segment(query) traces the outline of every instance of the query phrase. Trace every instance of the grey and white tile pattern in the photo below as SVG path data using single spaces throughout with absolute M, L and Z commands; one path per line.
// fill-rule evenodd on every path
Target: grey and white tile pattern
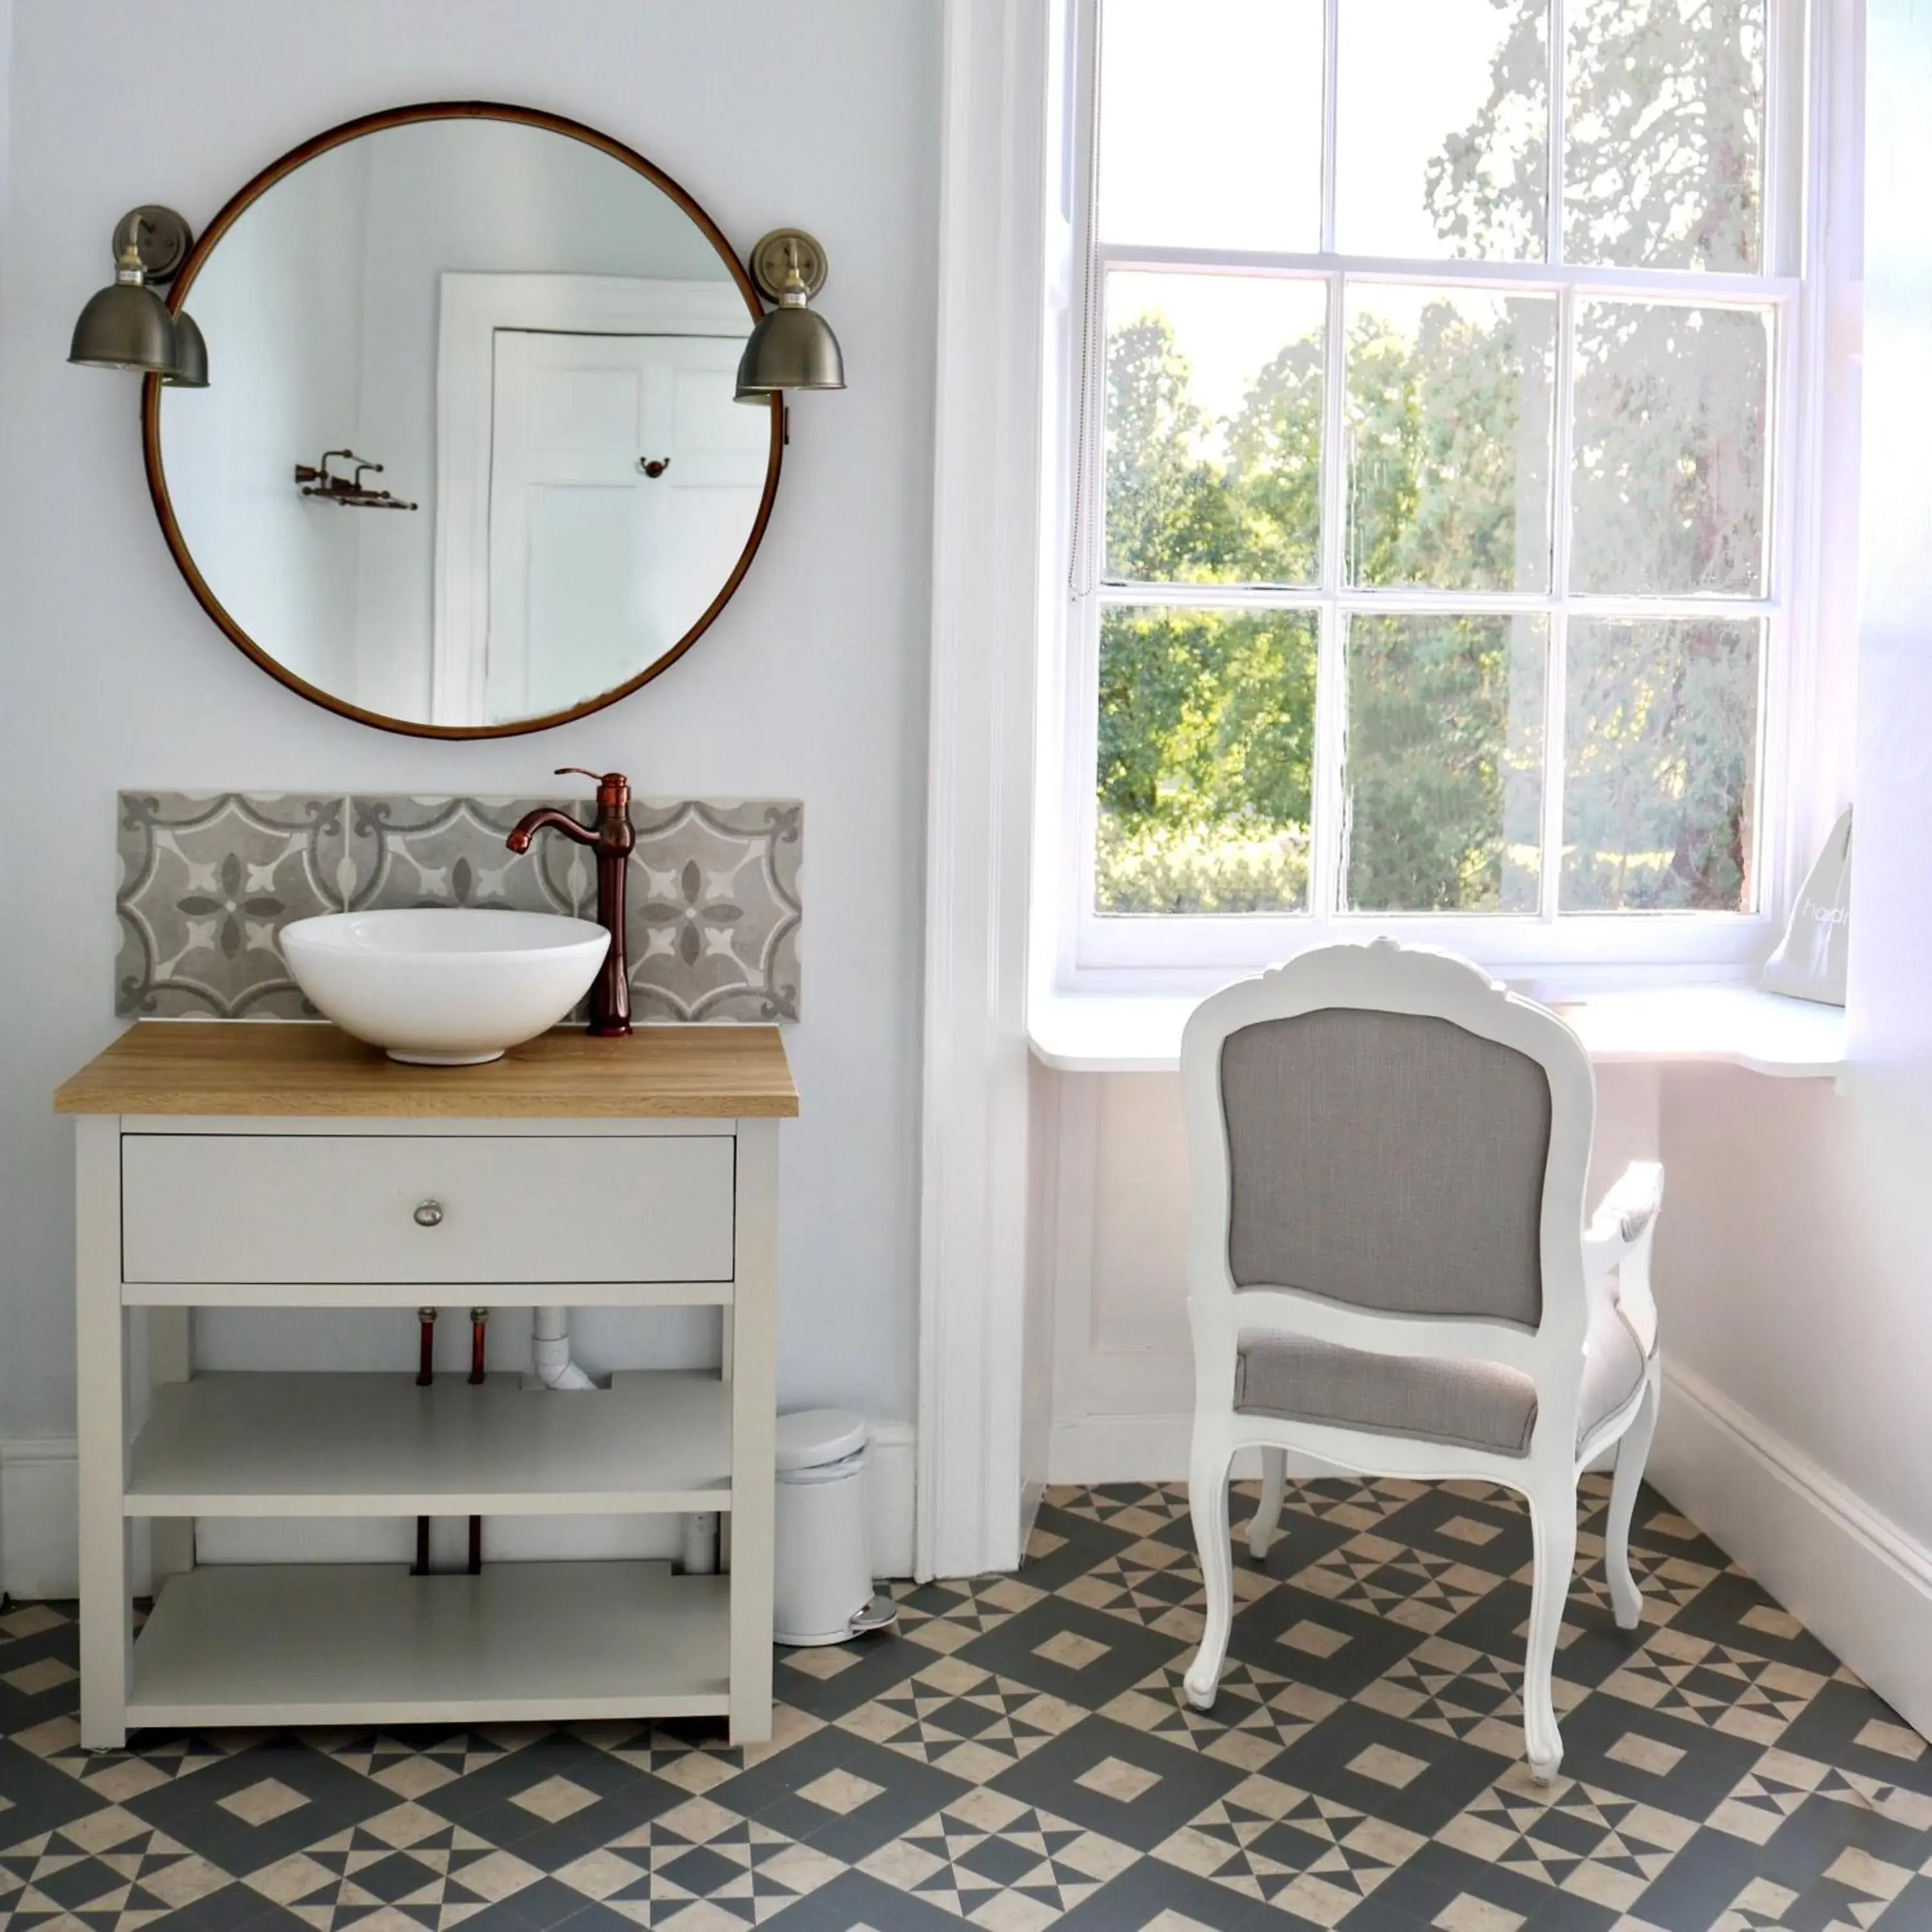
M 506 848 L 507 832 L 532 807 L 549 803 L 588 818 L 581 799 L 125 792 L 119 798 L 116 1013 L 124 1017 L 303 1018 L 314 1015 L 286 972 L 276 936 L 291 920 L 332 910 L 472 904 L 595 916 L 595 868 L 582 848 L 548 836 L 520 857 Z M 786 1021 L 798 1018 L 802 806 L 786 800 L 634 802 L 638 840 L 628 890 L 628 940 L 634 1014 L 640 1021 Z
M 128 1750 L 90 1755 L 79 1745 L 76 1629 L 70 1606 L 0 1608 L 0 1922 L 27 1932 L 626 1932 L 638 1926 L 698 1932 L 1922 1932 L 1932 1925 L 1932 1748 L 1661 1497 L 1644 1492 L 1632 1534 L 1646 1598 L 1641 1628 L 1618 1631 L 1600 1583 L 1608 1478 L 1590 1475 L 1580 1502 L 1582 1537 L 1558 1662 L 1566 1754 L 1559 1780 L 1538 1787 L 1522 1762 L 1520 1689 L 1533 1538 L 1521 1500 L 1485 1486 L 1331 1480 L 1291 1486 L 1281 1540 L 1242 1575 L 1228 1672 L 1213 1712 L 1187 1706 L 1179 1681 L 1199 1634 L 1202 1587 L 1184 1492 L 1152 1485 L 1048 1490 L 1018 1574 L 897 1586 L 900 1633 L 778 1654 L 772 1741 L 734 1749 L 709 1720 L 136 1734 Z

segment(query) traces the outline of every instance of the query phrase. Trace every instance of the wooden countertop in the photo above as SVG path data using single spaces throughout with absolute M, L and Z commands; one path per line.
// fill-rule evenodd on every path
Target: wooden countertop
M 440 1068 L 404 1065 L 326 1023 L 230 1022 L 140 1022 L 58 1090 L 56 1111 L 70 1114 L 467 1119 L 796 1117 L 800 1103 L 778 1028 L 759 1025 L 652 1025 L 623 1040 L 594 1040 L 580 1029 L 555 1029 L 483 1066 Z

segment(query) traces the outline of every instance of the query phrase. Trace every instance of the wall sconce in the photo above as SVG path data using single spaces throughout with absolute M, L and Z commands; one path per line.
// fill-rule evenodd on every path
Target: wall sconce
M 752 250 L 749 266 L 758 288 L 777 305 L 758 320 L 747 340 L 736 374 L 736 400 L 751 404 L 764 403 L 770 395 L 794 389 L 842 389 L 846 386 L 841 350 L 827 323 L 808 305 L 826 279 L 826 258 L 821 244 L 803 230 L 784 228 L 765 235 Z
M 88 299 L 75 326 L 68 360 L 75 364 L 129 370 L 157 375 L 169 386 L 205 388 L 208 382 L 206 344 L 197 326 L 186 313 L 173 314 L 148 284 L 172 281 L 192 247 L 193 233 L 181 215 L 163 206 L 148 204 L 131 211 L 117 224 L 112 242 L 117 265 L 114 281 Z

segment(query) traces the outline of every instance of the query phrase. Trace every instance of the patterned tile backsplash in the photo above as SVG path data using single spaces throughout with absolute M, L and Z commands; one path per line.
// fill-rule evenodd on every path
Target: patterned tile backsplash
M 562 838 L 542 838 L 522 856 L 506 850 L 505 836 L 527 810 L 548 803 L 589 820 L 583 799 L 126 792 L 119 795 L 116 1010 L 118 1016 L 284 1018 L 314 1016 L 284 964 L 276 935 L 290 921 L 329 911 L 428 906 L 485 905 L 595 917 L 595 866 L 584 850 Z M 802 806 L 796 801 L 633 802 L 637 839 L 628 895 L 628 944 L 634 1015 L 639 1021 L 796 1020 L 800 1010 L 798 942 Z

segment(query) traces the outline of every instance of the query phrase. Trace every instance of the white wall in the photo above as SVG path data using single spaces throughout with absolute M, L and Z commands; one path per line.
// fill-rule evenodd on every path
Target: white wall
M 53 1087 L 112 1037 L 113 792 L 118 785 L 527 791 L 564 763 L 626 769 L 645 795 L 796 795 L 807 803 L 805 1018 L 788 1034 L 805 1112 L 784 1134 L 781 1396 L 908 1417 L 913 1401 L 919 940 L 934 311 L 938 7 L 896 0 L 826 0 L 796 9 L 750 0 L 18 0 L 14 7 L 10 232 L 0 334 L 0 548 L 5 682 L 0 688 L 0 903 L 8 909 L 0 957 L 0 1442 L 62 1439 L 74 1430 L 70 1132 L 48 1111 Z M 741 248 L 780 224 L 808 225 L 827 244 L 833 270 L 824 305 L 844 344 L 852 387 L 798 403 L 772 528 L 742 589 L 696 651 L 616 710 L 541 738 L 454 746 L 387 736 L 334 718 L 276 686 L 223 640 L 176 574 L 146 500 L 132 381 L 63 364 L 74 314 L 108 274 L 107 236 L 126 207 L 165 200 L 199 225 L 256 169 L 318 129 L 366 110 L 413 100 L 470 97 L 526 101 L 608 129 L 681 180 Z
M 1658 1454 L 1672 1494 L 1923 1730 L 1932 1730 L 1932 500 L 1924 465 L 1932 439 L 1932 228 L 1924 217 L 1924 184 L 1932 170 L 1932 8 L 1920 0 L 1870 0 L 1866 16 L 1864 422 L 1860 499 L 1863 529 L 1850 992 L 1853 1064 L 1837 1094 L 1817 1087 L 1772 1094 L 1718 1073 L 1672 1083 L 1664 1116 L 1672 1197 L 1657 1248 L 1667 1333 L 1708 1401 L 1666 1405 Z

